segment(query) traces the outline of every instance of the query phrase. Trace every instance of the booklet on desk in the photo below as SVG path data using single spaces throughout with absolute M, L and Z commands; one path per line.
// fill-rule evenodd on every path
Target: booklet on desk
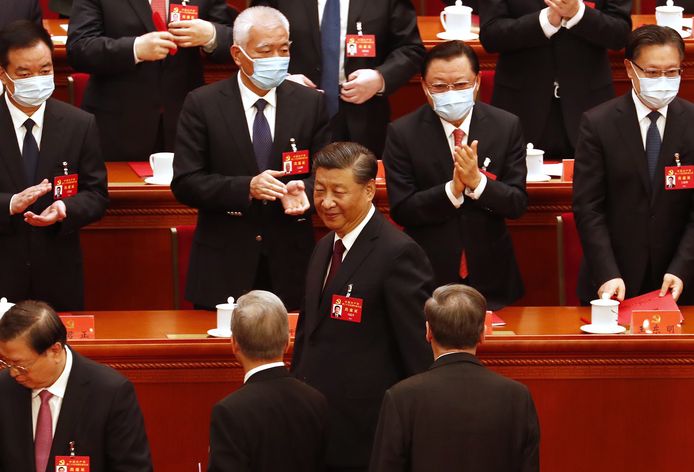
M 619 310 L 619 325 L 630 325 L 632 317 L 633 310 L 649 310 L 668 311 L 672 310 L 676 311 L 680 311 L 676 303 L 669 293 L 662 297 L 659 296 L 660 291 L 656 290 L 639 296 L 627 299 L 620 303 Z M 680 321 L 684 320 L 680 312 Z
M 491 312 L 492 320 L 492 325 L 493 327 L 506 326 L 506 322 L 493 312 Z

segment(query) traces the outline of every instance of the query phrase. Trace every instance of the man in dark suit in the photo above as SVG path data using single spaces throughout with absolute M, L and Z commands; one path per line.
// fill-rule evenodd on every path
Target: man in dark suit
M 292 366 L 295 376 L 320 390 L 329 401 L 331 426 L 327 446 L 328 470 L 358 471 L 367 469 L 380 404 L 385 390 L 398 381 L 425 369 L 431 358 L 431 351 L 425 341 L 422 308 L 431 291 L 432 273 L 426 255 L 415 242 L 387 221 L 373 206 L 377 161 L 371 152 L 360 144 L 339 142 L 326 146 L 314 159 L 315 186 L 314 199 L 317 213 L 331 232 L 319 241 L 311 258 L 307 274 L 305 304 L 298 321 Z
M 384 1 L 352 0 L 340 4 L 338 0 L 254 0 L 252 4 L 265 4 L 277 8 L 287 16 L 291 24 L 292 56 L 289 70 L 294 79 L 307 86 L 324 90 L 326 97 L 326 105 L 331 121 L 332 141 L 355 141 L 367 147 L 378 156 L 382 154 L 390 111 L 387 97 L 409 81 L 417 71 L 425 52 L 418 30 L 416 14 L 411 0 L 390 0 Z M 375 36 L 375 57 L 348 57 L 345 51 L 346 36 L 360 34 Z
M 632 82 L 633 90 L 586 113 L 582 120 L 577 148 L 574 174 L 573 207 L 584 254 L 578 282 L 578 296 L 584 303 L 601 296 L 614 297 L 620 300 L 659 289 L 662 297 L 669 291 L 674 299 L 688 305 L 694 303 L 694 290 L 687 287 L 694 282 L 694 190 L 665 190 L 668 169 L 683 169 L 694 164 L 694 137 L 688 128 L 694 119 L 694 105 L 677 97 L 681 74 L 681 63 L 684 58 L 684 44 L 679 34 L 670 28 L 648 25 L 635 30 L 631 35 L 625 53 L 625 69 Z
M 521 217 L 527 208 L 525 150 L 519 119 L 504 111 L 474 100 L 479 86 L 479 61 L 473 50 L 461 41 L 452 41 L 435 46 L 426 56 L 422 71 L 422 87 L 429 103 L 390 125 L 384 157 L 391 216 L 425 250 L 434 269 L 436 285 L 462 281 L 484 293 L 493 309 L 498 309 L 520 298 L 523 292 L 523 286 L 505 219 Z
M 580 117 L 583 112 L 613 97 L 612 76 L 607 51 L 622 49 L 631 30 L 631 0 L 596 0 L 592 3 L 576 0 L 487 0 L 480 3 L 481 32 L 480 40 L 487 51 L 499 54 L 496 70 L 492 104 L 509 111 L 520 118 L 526 140 L 532 142 L 536 148 L 545 150 L 545 157 L 564 158 L 573 156 Z
M 496 472 L 524 472 L 539 471 L 539 426 L 534 403 L 526 386 L 487 370 L 475 356 L 477 345 L 484 340 L 485 298 L 473 288 L 463 285 L 447 285 L 437 289 L 424 307 L 427 324 L 427 339 L 431 344 L 436 360 L 428 371 L 402 381 L 386 392 L 381 410 L 370 468 L 372 472 L 477 471 Z
M 112 369 L 93 362 L 70 349 L 66 343 L 66 328 L 53 310 L 44 302 L 24 301 L 12 307 L 0 321 L 0 368 L 7 369 L 0 373 L 0 444 L 0 472 L 29 471 L 50 472 L 56 470 L 58 456 L 70 456 L 73 451 L 77 459 L 89 457 L 90 472 L 124 471 L 133 472 L 152 472 L 149 447 L 142 416 L 134 389 L 130 382 Z
M 289 58 L 289 26 L 281 13 L 268 7 L 256 7 L 244 10 L 236 20 L 232 54 L 241 71 L 229 79 L 199 89 L 188 95 L 180 118 L 172 190 L 178 200 L 199 210 L 187 281 L 186 297 L 200 307 L 212 307 L 232 296 L 237 297 L 252 289 L 265 289 L 277 294 L 291 310 L 299 307 L 307 263 L 314 243 L 308 196 L 311 192 L 310 159 L 329 139 L 322 94 L 284 79 Z M 283 163 L 295 147 L 299 151 L 305 151 L 306 160 L 292 160 L 292 175 L 285 174 Z
M 107 161 L 145 161 L 153 151 L 173 151 L 178 116 L 187 93 L 203 84 L 202 51 L 215 61 L 227 61 L 231 37 L 231 20 L 224 0 L 193 0 L 187 4 L 198 8 L 198 19 L 167 23 L 166 1 L 154 0 L 154 9 L 144 0 L 78 0 L 73 5 L 67 43 L 68 61 L 75 70 L 91 74 L 83 99 L 83 108 L 96 116 Z
M 0 99 L 0 235 L 0 256 L 5 268 L 0 274 L 0 293 L 14 301 L 35 298 L 44 299 L 60 311 L 83 309 L 83 280 L 79 232 L 82 227 L 101 218 L 108 202 L 105 166 L 101 154 L 94 117 L 60 101 L 48 98 L 54 89 L 51 40 L 46 30 L 31 21 L 16 22 L 0 31 L 0 80 L 4 83 L 6 92 Z
M 289 346 L 289 333 L 286 309 L 277 296 L 267 291 L 252 291 L 240 298 L 233 314 L 231 348 L 245 371 L 244 386 L 219 402 L 213 409 L 210 433 L 210 456 L 208 472 L 236 471 L 273 472 L 277 471 L 298 472 L 320 471 L 324 468 L 325 436 L 327 425 L 327 403 L 325 397 L 315 389 L 290 376 L 283 362 L 283 356 Z
M 1 29 L 13 22 L 19 20 L 29 20 L 34 22 L 38 25 L 42 25 L 42 12 L 40 7 L 39 0 L 7 0 L 2 3 L 2 13 L 0 16 L 0 29 Z

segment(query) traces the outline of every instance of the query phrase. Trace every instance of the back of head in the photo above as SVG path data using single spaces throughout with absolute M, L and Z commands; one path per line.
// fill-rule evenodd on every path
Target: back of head
M 362 185 L 376 178 L 378 170 L 378 163 L 374 154 L 368 149 L 360 144 L 352 142 L 334 142 L 326 146 L 319 151 L 314 158 L 313 163 L 313 174 L 318 168 L 331 169 L 352 169 L 355 182 Z
M 483 332 L 487 305 L 485 299 L 478 291 L 471 287 L 459 284 L 451 284 L 437 288 L 430 299 L 426 303 L 424 309 L 426 318 L 436 343 L 443 348 L 450 349 L 468 349 L 473 348 L 480 342 L 480 337 Z
M 289 34 L 289 23 L 285 15 L 278 10 L 265 6 L 254 6 L 243 10 L 237 17 L 234 22 L 233 29 L 233 40 L 234 44 L 245 48 L 247 44 L 251 28 L 254 27 L 263 28 L 281 25 Z
M 282 357 L 289 341 L 289 333 L 287 312 L 281 300 L 275 295 L 269 292 L 261 290 L 254 290 L 239 298 L 231 321 L 232 335 L 238 347 L 247 358 L 257 361 L 271 361 Z
M 24 20 L 20 20 L 9 24 L 0 30 L 0 66 L 6 69 L 9 63 L 9 52 L 16 49 L 21 49 L 34 47 L 37 43 L 42 42 L 53 52 L 53 44 L 49 33 L 43 27 L 38 25 L 32 21 Z
M 38 301 L 28 300 L 17 303 L 7 311 L 0 321 L 0 342 L 6 342 L 25 337 L 29 346 L 38 354 L 42 354 L 57 342 L 66 345 L 67 337 L 67 330 L 55 311 L 48 304 Z
M 637 60 L 639 56 L 641 49 L 650 46 L 671 46 L 678 50 L 680 55 L 680 60 L 683 60 L 685 56 L 685 47 L 684 42 L 680 34 L 672 28 L 655 25 L 644 25 L 634 30 L 630 33 L 625 51 L 625 58 L 631 61 Z

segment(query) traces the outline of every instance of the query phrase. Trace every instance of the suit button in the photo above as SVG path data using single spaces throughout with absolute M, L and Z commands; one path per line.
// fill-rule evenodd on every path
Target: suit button
M 260 242 L 262 241 L 262 237 L 261 235 L 257 235 L 255 238 L 256 241 Z
M 268 201 L 267 200 L 263 200 L 262 203 L 263 205 L 267 205 L 268 203 Z

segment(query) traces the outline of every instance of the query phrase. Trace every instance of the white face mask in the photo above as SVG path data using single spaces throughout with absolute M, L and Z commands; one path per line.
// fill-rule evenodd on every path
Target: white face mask
M 257 87 L 263 90 L 270 90 L 280 85 L 288 75 L 288 70 L 290 59 L 289 57 L 280 57 L 252 58 L 246 53 L 245 48 L 238 47 L 246 57 L 253 63 L 254 71 L 252 75 L 247 74 L 240 68 L 242 73 L 248 77 Z
M 55 87 L 53 74 L 48 75 L 40 75 L 27 78 L 13 80 L 7 75 L 8 79 L 14 84 L 14 93 L 8 91 L 13 99 L 21 105 L 31 107 L 41 106 L 52 94 Z
M 455 122 L 463 119 L 466 115 L 473 107 L 475 103 L 474 99 L 476 86 L 461 90 L 450 90 L 446 92 L 433 94 L 426 90 L 427 94 L 432 98 L 434 112 L 448 122 Z
M 681 76 L 674 77 L 670 78 L 661 76 L 657 78 L 645 78 L 636 76 L 638 77 L 640 88 L 639 96 L 643 102 L 653 109 L 660 109 L 672 102 L 677 95 L 679 90 L 681 80 Z M 636 72 L 632 63 L 632 69 Z

